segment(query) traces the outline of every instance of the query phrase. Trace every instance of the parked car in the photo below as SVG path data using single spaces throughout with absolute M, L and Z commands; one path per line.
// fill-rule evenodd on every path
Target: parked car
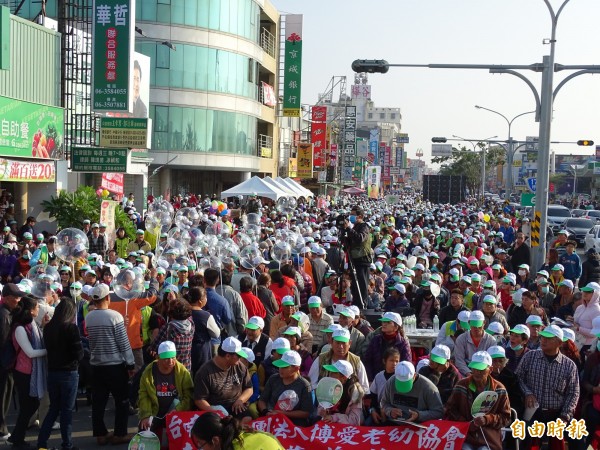
M 600 211 L 598 210 L 589 210 L 585 211 L 585 216 L 596 221 L 596 222 L 600 222 Z
M 548 205 L 547 214 L 548 226 L 550 226 L 554 232 L 556 232 L 564 228 L 564 223 L 567 219 L 571 217 L 570 211 L 567 207 L 560 205 L 552 204 Z
M 595 221 L 591 219 L 585 218 L 568 218 L 564 223 L 564 228 L 569 234 L 569 239 L 575 240 L 579 246 L 583 246 L 585 241 L 585 237 L 588 232 L 594 227 Z
M 595 248 L 600 253 L 600 225 L 596 225 L 589 230 L 585 237 L 584 250 L 586 251 L 591 248 Z
M 571 211 L 571 216 L 574 217 L 581 217 L 585 215 L 586 211 L 587 210 L 579 209 L 574 209 L 572 210 Z

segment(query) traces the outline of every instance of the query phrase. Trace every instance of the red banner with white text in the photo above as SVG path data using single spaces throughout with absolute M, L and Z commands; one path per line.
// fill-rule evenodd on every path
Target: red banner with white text
M 410 450 L 426 449 L 431 450 L 460 450 L 469 428 L 469 422 L 433 421 L 423 423 L 423 428 L 412 426 L 369 427 L 344 424 L 319 422 L 309 427 L 297 427 L 282 414 L 259 419 L 252 422 L 253 429 L 269 432 L 279 439 L 284 448 L 288 450 L 338 450 L 355 449 L 359 450 L 386 449 L 399 447 Z M 172 412 L 167 418 L 167 432 L 169 443 L 169 450 L 194 450 L 189 434 L 200 412 Z
M 311 125 L 311 141 L 313 145 L 313 162 L 314 170 L 320 170 L 324 169 L 325 156 L 326 142 L 326 132 L 327 126 L 325 122 L 313 122 Z
M 101 181 L 101 187 L 113 193 L 120 195 L 124 195 L 124 174 L 120 173 L 103 173 Z

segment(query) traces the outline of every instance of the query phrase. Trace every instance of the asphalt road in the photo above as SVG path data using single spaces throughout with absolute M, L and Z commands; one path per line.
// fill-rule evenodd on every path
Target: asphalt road
M 92 416 L 91 406 L 87 406 L 85 396 L 79 396 L 77 403 L 77 409 L 73 415 L 73 430 L 72 434 L 73 444 L 81 450 L 96 450 L 112 448 L 119 449 L 127 449 L 127 445 L 123 444 L 115 446 L 99 446 L 92 434 Z M 114 427 L 114 407 L 111 396 L 109 400 L 105 413 L 105 422 L 110 432 Z M 60 430 L 54 430 L 48 442 L 49 448 L 55 447 L 61 449 L 61 443 Z M 37 437 L 39 428 L 33 427 L 27 430 L 26 441 L 35 446 L 37 443 Z M 129 433 L 136 433 L 138 420 L 137 415 L 129 416 Z M 11 431 L 16 419 L 17 411 L 12 405 L 9 412 L 9 431 Z M 9 449 L 9 446 L 4 447 Z

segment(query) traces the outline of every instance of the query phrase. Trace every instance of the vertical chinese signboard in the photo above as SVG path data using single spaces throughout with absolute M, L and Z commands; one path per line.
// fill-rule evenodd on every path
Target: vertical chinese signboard
M 378 164 L 378 156 L 379 134 L 379 128 L 375 128 L 370 130 L 369 145 L 368 156 L 368 160 L 370 164 Z
M 342 157 L 342 168 L 341 179 L 342 183 L 351 183 L 353 180 L 353 175 L 355 162 L 356 148 L 356 106 L 348 106 L 345 108 L 344 147 Z
M 312 123 L 311 124 L 311 141 L 313 144 L 313 149 L 314 153 L 313 160 L 314 170 L 323 170 L 325 161 L 326 141 L 326 134 L 327 127 L 326 123 L 327 113 L 327 106 L 313 106 L 311 114 Z
M 130 83 L 130 76 L 133 63 L 135 0 L 93 0 L 93 41 L 94 45 L 92 59 L 93 68 L 92 91 L 92 110 L 99 112 L 113 111 L 133 112 L 133 98 Z
M 390 176 L 391 156 L 391 147 L 389 146 L 385 146 L 385 149 L 383 155 L 383 171 L 382 175 L 381 180 L 385 182 L 389 182 L 391 180 Z
M 284 86 L 283 115 L 290 117 L 300 117 L 301 101 L 301 80 L 302 46 L 302 15 L 287 15 L 285 23 L 285 41 Z
M 300 178 L 312 178 L 313 164 L 313 145 L 309 143 L 299 143 L 297 153 L 297 176 Z

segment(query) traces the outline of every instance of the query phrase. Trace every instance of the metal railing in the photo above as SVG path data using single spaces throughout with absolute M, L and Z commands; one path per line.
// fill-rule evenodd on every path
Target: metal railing
M 259 134 L 257 141 L 257 148 L 258 156 L 260 157 L 273 158 L 273 137 L 266 135 Z M 270 155 L 264 153 L 262 149 L 267 149 L 270 151 Z
M 276 39 L 274 35 L 269 32 L 266 28 L 262 28 L 260 36 L 260 45 L 267 54 L 274 58 L 276 57 Z

